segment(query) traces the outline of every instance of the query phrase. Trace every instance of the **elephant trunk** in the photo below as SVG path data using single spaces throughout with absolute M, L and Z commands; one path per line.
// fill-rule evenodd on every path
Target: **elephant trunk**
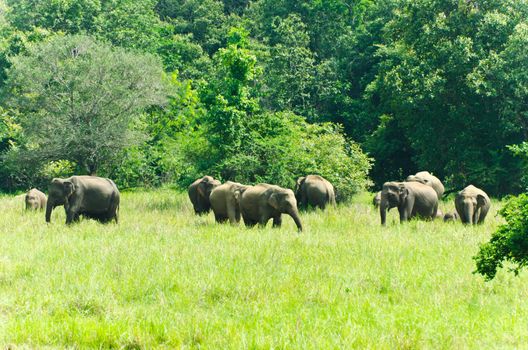
M 299 232 L 302 232 L 303 228 L 302 229 L 302 225 L 298 211 L 296 209 L 292 209 L 289 213 L 289 214 L 293 219 L 297 227 Z
M 48 200 L 46 207 L 46 212 L 45 214 L 46 222 L 49 223 L 51 218 L 51 214 L 54 207 L 50 200 L 49 202 Z
M 386 198 L 382 198 L 380 202 L 379 208 L 380 212 L 381 222 L 382 225 L 386 225 L 386 218 L 388 205 L 387 200 Z
M 472 203 L 470 202 L 465 202 L 464 205 L 464 209 L 467 223 L 472 224 L 474 224 L 474 207 Z

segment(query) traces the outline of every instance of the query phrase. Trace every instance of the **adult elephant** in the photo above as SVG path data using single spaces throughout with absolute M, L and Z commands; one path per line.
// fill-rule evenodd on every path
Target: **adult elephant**
M 266 184 L 259 184 L 250 187 L 245 190 L 241 197 L 240 204 L 241 213 L 246 226 L 251 227 L 257 224 L 265 226 L 269 219 L 273 218 L 273 227 L 280 227 L 282 223 L 281 213 L 287 214 L 292 217 L 299 231 L 302 231 L 302 225 L 297 207 L 297 203 L 293 190 L 282 188 L 278 186 Z
M 387 211 L 394 207 L 398 208 L 401 223 L 417 216 L 434 219 L 438 210 L 438 198 L 436 193 L 431 187 L 419 182 L 386 182 L 383 186 L 381 194 L 380 210 L 381 222 L 382 226 L 386 224 L 386 215 Z
M 52 211 L 55 207 L 63 205 L 66 213 L 66 224 L 79 221 L 80 215 L 97 220 L 104 223 L 114 220 L 118 223 L 118 212 L 120 201 L 120 194 L 118 188 L 111 179 L 92 176 L 74 176 L 65 179 L 57 178 L 53 179 L 49 187 L 49 191 L 48 200 L 46 208 L 46 222 L 50 222 L 51 215 Z
M 33 188 L 27 192 L 24 198 L 25 198 L 25 202 L 26 210 L 43 210 L 46 206 L 47 202 L 47 198 L 45 194 L 39 190 L 35 188 Z
M 483 223 L 490 208 L 491 203 L 487 194 L 482 190 L 472 185 L 470 185 L 458 193 L 455 199 L 455 207 L 462 223 L 469 224 L 479 224 Z
M 194 210 L 196 215 L 201 215 L 209 213 L 211 206 L 210 202 L 209 197 L 213 189 L 220 185 L 222 183 L 210 176 L 205 176 L 201 178 L 194 181 L 188 188 L 188 193 L 190 200 L 193 205 Z
M 298 178 L 296 185 L 295 195 L 300 207 L 307 208 L 308 206 L 317 207 L 324 210 L 328 204 L 335 206 L 336 202 L 334 188 L 332 184 L 324 178 L 318 175 L 307 175 L 307 176 Z
M 214 213 L 216 222 L 221 223 L 228 221 L 232 224 L 236 224 L 240 222 L 241 213 L 240 212 L 240 197 L 249 186 L 234 182 L 228 181 L 227 182 L 213 189 L 209 198 L 212 209 Z
M 422 171 L 412 175 L 408 176 L 406 180 L 408 182 L 419 182 L 423 184 L 427 185 L 433 188 L 437 194 L 439 200 L 441 199 L 445 191 L 444 185 L 442 183 L 437 177 L 431 174 L 427 171 Z

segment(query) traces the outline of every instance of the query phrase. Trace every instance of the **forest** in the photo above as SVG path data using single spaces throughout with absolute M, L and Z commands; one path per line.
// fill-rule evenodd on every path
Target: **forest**
M 120 188 L 155 187 L 167 184 L 183 188 L 206 173 L 221 179 L 249 183 L 266 182 L 292 187 L 296 178 L 312 172 L 322 175 L 335 184 L 338 201 L 364 189 L 378 189 L 387 180 L 399 180 L 424 168 L 444 180 L 447 194 L 472 183 L 494 197 L 520 193 L 527 187 L 528 131 L 528 2 L 521 0 L 223 0 L 4 0 L 1 4 L 0 33 L 0 190 L 10 192 L 47 184 L 50 178 L 75 174 L 95 174 L 112 178 Z

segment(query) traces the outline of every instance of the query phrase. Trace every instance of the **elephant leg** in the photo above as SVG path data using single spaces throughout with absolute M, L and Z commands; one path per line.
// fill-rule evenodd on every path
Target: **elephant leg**
M 243 216 L 243 220 L 246 227 L 250 228 L 255 226 L 257 222 L 248 217 L 244 215 L 241 216 Z
M 480 213 L 477 224 L 482 224 L 484 222 L 485 218 L 486 217 L 490 207 L 489 205 L 487 206 L 482 206 L 480 209 Z
M 409 196 L 404 204 L 401 208 L 402 209 L 398 208 L 399 209 L 400 219 L 400 223 L 407 221 L 411 218 L 414 205 L 414 199 Z
M 218 223 L 222 223 L 226 222 L 228 218 L 222 215 L 218 214 L 215 213 L 215 221 Z
M 259 220 L 259 222 L 258 222 L 260 227 L 265 227 L 267 223 L 269 220 L 269 216 L 265 215 L 262 215 Z
M 273 220 L 273 226 L 274 228 L 278 228 L 281 227 L 282 221 L 282 217 L 280 213 L 279 215 L 274 217 Z

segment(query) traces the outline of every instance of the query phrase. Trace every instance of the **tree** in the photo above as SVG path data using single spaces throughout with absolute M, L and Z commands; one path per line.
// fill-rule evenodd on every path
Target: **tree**
M 496 275 L 498 269 L 503 267 L 503 263 L 507 261 L 517 265 L 510 270 L 517 275 L 521 269 L 528 265 L 528 194 L 523 194 L 519 196 L 511 198 L 499 212 L 502 217 L 506 220 L 506 224 L 501 225 L 497 231 L 492 235 L 490 241 L 481 245 L 478 253 L 474 258 L 477 268 L 476 272 L 484 276 L 486 280 L 492 280 Z
M 5 101 L 8 106 L 20 112 L 19 122 L 28 141 L 22 156 L 37 162 L 60 160 L 70 160 L 90 174 L 96 174 L 101 166 L 112 162 L 124 148 L 139 140 L 131 134 L 131 127 L 147 107 L 164 104 L 167 92 L 163 83 L 163 71 L 159 60 L 150 55 L 136 54 L 98 42 L 89 36 L 57 36 L 48 41 L 29 47 L 27 55 L 14 56 L 7 74 L 9 95 Z
M 521 129 L 512 127 L 518 120 L 520 113 L 504 114 L 501 110 L 509 90 L 501 87 L 500 76 L 495 74 L 483 74 L 498 52 L 503 52 L 515 30 L 528 12 L 528 7 L 525 2 L 496 0 L 481 2 L 446 0 L 432 0 L 406 1 L 384 26 L 385 37 L 377 52 L 381 58 L 376 77 L 366 90 L 369 97 L 380 115 L 389 115 L 402 133 L 401 140 L 407 140 L 405 147 L 412 150 L 414 167 L 431 170 L 440 177 L 449 179 L 448 187 L 458 188 L 472 182 L 486 189 L 487 193 L 496 194 L 520 191 L 519 183 L 511 178 L 519 178 L 520 168 L 505 145 L 522 142 L 524 136 Z M 523 31 L 519 30 L 512 44 L 520 49 L 507 50 L 503 56 L 515 65 L 525 59 L 519 37 Z M 381 167 L 385 167 L 386 162 L 381 153 L 372 153 Z M 482 92 L 496 89 L 497 95 Z M 390 143 L 392 140 L 377 140 L 381 143 Z M 375 179 L 381 183 L 384 179 Z

